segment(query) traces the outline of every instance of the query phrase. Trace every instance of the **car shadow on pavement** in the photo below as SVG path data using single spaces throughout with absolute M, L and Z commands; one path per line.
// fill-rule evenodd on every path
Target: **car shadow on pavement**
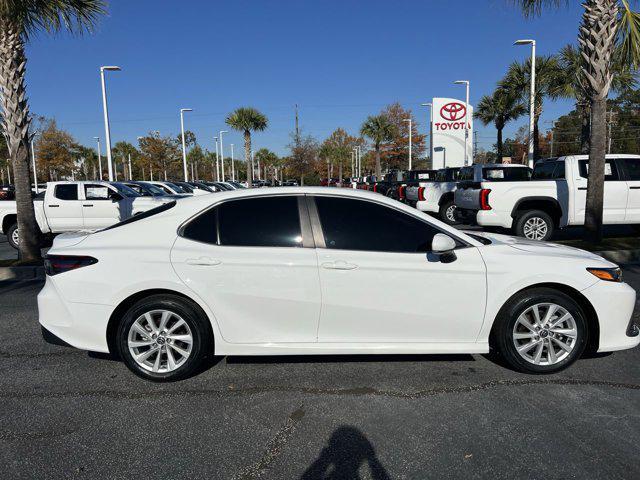
M 375 480 L 390 480 L 390 476 L 377 457 L 374 447 L 362 432 L 356 428 L 349 426 L 341 426 L 334 431 L 330 438 L 326 447 L 324 447 L 320 455 L 307 469 L 300 478 L 300 480 L 357 480 L 361 478 L 371 478 Z M 360 475 L 360 471 L 364 464 L 369 469 L 369 475 Z

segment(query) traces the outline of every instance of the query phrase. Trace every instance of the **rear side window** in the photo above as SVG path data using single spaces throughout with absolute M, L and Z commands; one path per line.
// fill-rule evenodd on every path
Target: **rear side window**
M 483 179 L 491 181 L 528 181 L 531 177 L 531 172 L 528 168 L 510 167 L 500 168 L 502 167 L 493 167 L 491 168 L 483 168 Z
M 462 181 L 473 181 L 474 179 L 474 169 L 471 167 L 460 168 L 459 180 Z
M 78 184 L 60 184 L 55 186 L 55 198 L 62 200 L 78 200 Z
M 334 249 L 385 252 L 410 253 L 427 252 L 431 250 L 431 245 L 434 235 L 439 232 L 436 228 L 412 216 L 388 207 L 371 202 L 344 198 L 318 196 L 315 199 L 325 239 L 326 248 Z
M 538 162 L 535 167 L 533 172 L 532 179 L 537 180 L 564 179 L 565 177 L 565 165 L 564 161 L 547 161 L 543 162 Z
M 617 168 L 615 164 L 612 160 L 606 160 L 605 167 L 605 181 L 615 181 L 620 179 L 619 173 Z M 579 160 L 578 164 L 579 168 L 579 172 L 580 176 L 584 178 L 588 178 L 588 160 Z
M 620 160 L 626 170 L 629 180 L 640 180 L 640 159 L 628 158 Z
M 188 223 L 183 232 L 183 237 L 202 242 L 227 246 L 282 247 L 303 247 L 298 207 L 298 201 L 296 196 L 280 196 L 278 197 L 261 197 L 228 201 L 203 213 Z

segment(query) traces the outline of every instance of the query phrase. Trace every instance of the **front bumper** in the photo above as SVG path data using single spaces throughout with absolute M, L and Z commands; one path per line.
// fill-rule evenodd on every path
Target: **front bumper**
M 636 301 L 636 291 L 626 283 L 618 283 L 599 281 L 590 287 L 582 291 L 595 309 L 599 322 L 600 335 L 598 345 L 598 352 L 607 352 L 627 349 L 635 347 L 640 343 L 640 335 L 634 323 L 633 315 Z

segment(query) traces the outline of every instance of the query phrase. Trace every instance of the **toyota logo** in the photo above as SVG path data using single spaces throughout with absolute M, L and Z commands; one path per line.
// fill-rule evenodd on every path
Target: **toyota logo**
M 456 121 L 461 119 L 465 117 L 466 113 L 466 109 L 465 105 L 457 102 L 453 102 L 444 105 L 440 110 L 440 114 L 443 119 L 450 121 Z

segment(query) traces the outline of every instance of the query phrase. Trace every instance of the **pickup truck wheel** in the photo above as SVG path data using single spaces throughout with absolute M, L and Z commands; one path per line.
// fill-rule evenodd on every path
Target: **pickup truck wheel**
M 453 200 L 450 200 L 443 203 L 440 207 L 439 212 L 439 216 L 441 220 L 449 225 L 455 225 L 459 224 L 455 217 L 455 208 L 456 210 L 455 204 Z
M 493 330 L 493 335 L 500 353 L 511 367 L 526 373 L 540 374 L 557 372 L 567 367 L 580 357 L 585 348 L 587 339 L 587 326 L 584 313 L 574 300 L 566 294 L 550 288 L 535 288 L 516 294 L 500 311 Z
M 6 234 L 9 245 L 15 249 L 19 249 L 19 232 L 17 223 L 10 226 L 7 231 Z
M 554 230 L 554 222 L 550 215 L 543 211 L 537 210 L 529 210 L 518 215 L 515 225 L 515 235 L 523 237 L 532 240 L 546 241 L 552 237 Z

